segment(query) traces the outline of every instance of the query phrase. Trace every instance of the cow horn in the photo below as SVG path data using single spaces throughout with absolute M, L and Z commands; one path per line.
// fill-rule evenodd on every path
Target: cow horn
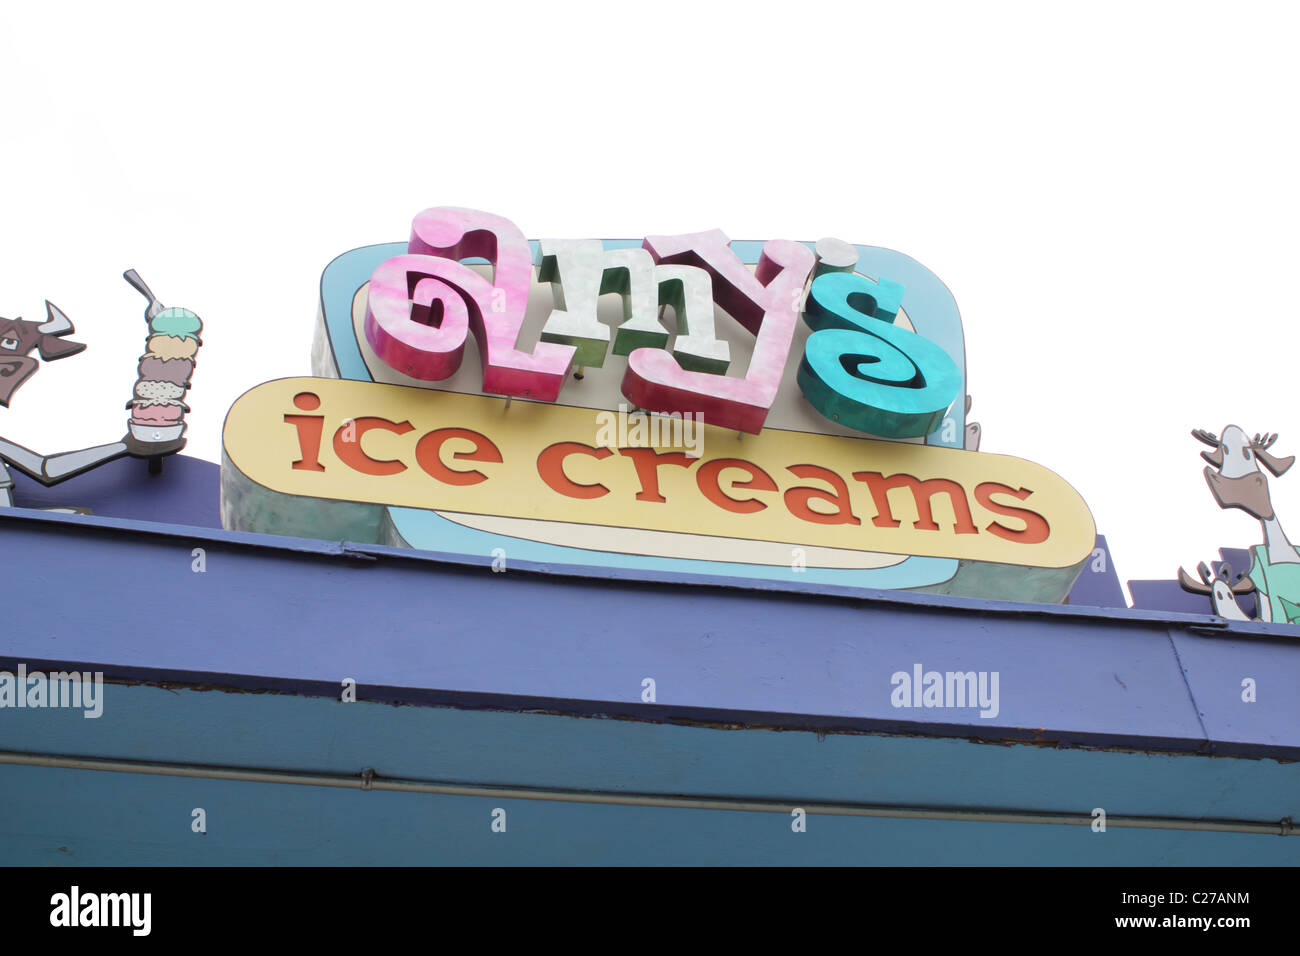
M 1203 451 L 1199 454 L 1207 462 L 1217 468 L 1221 468 L 1223 464 L 1224 453 L 1222 444 L 1216 436 L 1204 430 L 1194 429 L 1190 434 L 1198 440 L 1213 447 L 1213 451 Z
M 48 321 L 38 327 L 38 331 L 42 334 L 58 336 L 74 332 L 73 324 L 59 308 L 47 300 L 46 304 Z
M 1198 581 L 1190 576 L 1184 569 L 1180 567 L 1178 575 L 1179 585 L 1186 591 L 1197 594 L 1210 594 L 1212 590 L 1208 584 Z M 1205 567 L 1202 562 L 1201 568 Z
M 1267 449 L 1271 447 L 1277 439 L 1277 434 L 1266 434 L 1262 436 L 1257 435 L 1251 443 L 1251 447 L 1258 461 L 1276 477 L 1286 472 L 1295 463 L 1295 457 L 1278 458 L 1268 453 Z

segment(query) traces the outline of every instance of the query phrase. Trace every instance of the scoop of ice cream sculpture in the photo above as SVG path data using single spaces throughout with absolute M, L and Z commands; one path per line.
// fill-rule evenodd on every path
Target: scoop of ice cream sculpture
M 130 436 L 139 442 L 150 444 L 172 443 L 180 439 L 186 428 L 183 415 L 190 410 L 183 400 L 195 366 L 195 356 L 200 345 L 201 319 L 189 309 L 164 307 L 132 269 L 124 277 L 151 301 L 145 315 L 149 328 L 145 354 L 139 360 L 138 375 L 131 400 L 125 405 L 131 412 L 128 424 Z

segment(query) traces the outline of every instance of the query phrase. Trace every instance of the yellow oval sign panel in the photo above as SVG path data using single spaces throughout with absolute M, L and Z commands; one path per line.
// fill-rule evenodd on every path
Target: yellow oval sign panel
M 939 447 L 773 429 L 746 436 L 674 416 L 653 416 L 339 379 L 291 378 L 261 384 L 240 397 L 228 413 L 223 438 L 225 458 L 246 480 L 278 494 L 313 500 L 313 509 L 334 501 L 556 523 L 557 533 L 576 524 L 675 533 L 899 555 L 916 555 L 1052 569 L 1076 568 L 1093 551 L 1096 535 L 1091 513 L 1078 493 L 1054 472 L 1019 458 Z

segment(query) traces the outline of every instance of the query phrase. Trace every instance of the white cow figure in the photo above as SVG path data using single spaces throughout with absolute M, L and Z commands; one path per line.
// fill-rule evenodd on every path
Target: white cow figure
M 1191 435 L 1214 449 L 1200 454 L 1208 464 L 1203 473 L 1213 496 L 1222 509 L 1238 508 L 1260 521 L 1265 543 L 1252 549 L 1252 562 L 1245 580 L 1225 581 L 1233 598 L 1221 616 L 1241 620 L 1231 611 L 1236 604 L 1234 595 L 1252 589 L 1257 592 L 1258 620 L 1300 623 L 1300 555 L 1284 533 L 1271 501 L 1267 472 L 1278 478 L 1294 465 L 1295 457 L 1277 458 L 1270 451 L 1277 438 L 1277 434 L 1250 437 L 1238 426 L 1228 425 L 1219 437 L 1203 430 L 1194 430 Z M 1210 594 L 1218 614 L 1220 603 L 1214 592 L 1219 580 L 1210 581 L 1202 569 L 1202 582 L 1196 582 L 1180 568 L 1179 581 L 1186 590 Z

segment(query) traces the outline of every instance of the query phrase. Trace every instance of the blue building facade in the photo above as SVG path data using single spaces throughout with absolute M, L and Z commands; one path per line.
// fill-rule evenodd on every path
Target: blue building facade
M 1140 608 L 1126 607 L 1103 540 L 1065 605 L 1021 604 L 891 591 L 865 594 L 821 584 L 772 586 L 695 576 L 511 563 L 494 571 L 490 557 L 241 533 L 219 527 L 217 466 L 177 455 L 155 477 L 128 458 L 47 491 L 19 476 L 15 508 L 0 510 L 9 611 L 0 653 L 0 671 L 103 673 L 101 710 L 10 706 L 0 709 L 1 859 L 10 864 L 912 864 L 1245 865 L 1296 863 L 1300 842 L 1286 837 L 1300 809 L 1300 653 L 1289 625 L 1226 622 L 1171 584 L 1133 583 Z M 39 510 L 72 503 L 88 516 Z

